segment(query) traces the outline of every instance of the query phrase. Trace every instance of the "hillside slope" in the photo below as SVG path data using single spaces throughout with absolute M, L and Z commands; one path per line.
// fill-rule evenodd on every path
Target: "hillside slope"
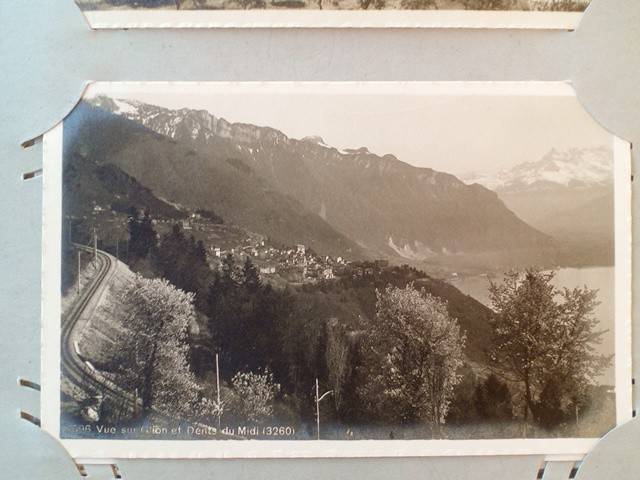
M 551 150 L 538 161 L 524 163 L 494 175 L 482 175 L 472 174 L 464 178 L 469 182 L 478 182 L 495 191 L 508 207 L 527 223 L 558 240 L 560 250 L 559 262 L 566 265 L 613 265 L 614 227 L 613 157 L 610 147 L 603 146 L 595 148 L 570 149 L 565 151 Z
M 65 122 L 65 158 L 72 158 L 76 153 L 99 165 L 114 165 L 134 178 L 159 197 L 194 210 L 203 208 L 215 212 L 227 221 L 266 235 L 274 241 L 289 245 L 303 243 L 322 254 L 362 258 L 367 257 L 360 247 L 333 228 L 318 215 L 309 212 L 296 200 L 271 188 L 264 180 L 248 171 L 246 167 L 232 158 L 204 156 L 194 149 L 166 136 L 158 134 L 139 124 L 82 102 Z
M 311 215 L 320 217 L 338 231 L 376 256 L 400 260 L 425 261 L 456 256 L 458 261 L 466 255 L 492 254 L 506 263 L 517 261 L 532 263 L 551 260 L 556 252 L 552 239 L 526 224 L 505 206 L 495 193 L 479 185 L 466 185 L 454 176 L 429 169 L 410 166 L 391 155 L 377 156 L 364 148 L 341 151 L 326 145 L 318 138 L 291 139 L 276 129 L 240 123 L 230 123 L 207 112 L 185 109 L 171 110 L 138 102 L 97 97 L 92 103 L 121 117 L 129 119 L 179 143 L 194 151 L 193 158 L 174 157 L 175 166 L 167 166 L 172 175 L 177 169 L 184 175 L 204 178 L 204 172 L 226 162 L 249 178 L 254 178 L 272 190 L 295 200 Z M 157 185 L 154 172 L 136 169 L 146 185 Z M 172 200 L 185 192 L 170 191 Z M 195 162 L 201 154 L 206 163 Z M 211 185 L 221 188 L 220 179 Z

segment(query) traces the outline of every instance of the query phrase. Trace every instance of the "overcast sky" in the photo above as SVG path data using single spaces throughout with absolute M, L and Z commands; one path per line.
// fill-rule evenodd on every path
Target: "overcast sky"
M 612 137 L 587 114 L 573 96 L 484 96 L 365 94 L 300 94 L 280 93 L 272 94 L 238 93 L 229 94 L 173 92 L 169 93 L 147 92 L 143 90 L 112 93 L 114 98 L 129 98 L 173 109 L 185 108 L 202 109 L 231 121 L 274 127 L 295 138 L 313 135 L 321 136 L 326 143 L 339 149 L 365 146 L 378 155 L 391 153 L 407 163 L 456 174 L 471 172 L 493 172 L 525 162 L 538 160 L 552 148 L 561 149 L 610 145 Z M 95 88 L 88 96 L 99 92 Z

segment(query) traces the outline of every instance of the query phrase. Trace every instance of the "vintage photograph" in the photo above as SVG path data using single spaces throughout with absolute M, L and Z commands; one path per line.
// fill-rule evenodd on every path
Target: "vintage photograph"
M 60 365 L 49 365 L 59 377 L 59 436 L 63 439 L 126 440 L 300 441 L 327 440 L 358 444 L 358 440 L 580 439 L 601 437 L 626 416 L 627 386 L 616 383 L 616 368 L 629 352 L 616 350 L 629 335 L 624 316 L 630 293 L 626 224 L 630 212 L 617 171 L 626 172 L 618 141 L 583 111 L 570 86 L 563 84 L 293 83 L 146 83 L 95 83 L 61 125 L 61 211 L 59 217 L 59 338 L 47 340 L 59 350 Z
M 385 10 L 449 10 L 540 11 L 581 12 L 585 10 L 591 0 L 76 0 L 77 5 L 83 10 L 138 9 L 195 10 L 233 10 L 266 9 L 357 10 Z
M 583 13 L 589 5 L 590 0 L 75 0 L 92 28 L 219 28 L 252 27 L 262 28 L 277 27 L 356 27 L 383 28 L 387 27 L 408 28 L 436 27 L 459 28 L 525 28 L 574 30 L 579 23 Z

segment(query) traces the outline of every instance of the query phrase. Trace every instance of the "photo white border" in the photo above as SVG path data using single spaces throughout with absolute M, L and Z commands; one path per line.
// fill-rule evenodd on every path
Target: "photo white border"
M 152 28 L 458 28 L 477 29 L 481 28 L 496 29 L 546 29 L 575 30 L 579 24 L 584 12 L 514 11 L 431 10 L 283 10 L 274 9 L 232 10 L 151 10 L 130 9 L 126 10 L 88 10 L 82 11 L 92 29 Z
M 543 455 L 549 460 L 581 460 L 600 438 L 456 440 L 367 440 L 345 441 L 316 440 L 110 440 L 60 439 L 60 322 L 62 187 L 63 123 L 44 134 L 43 148 L 42 352 L 42 393 L 41 412 L 42 428 L 60 441 L 73 458 L 95 463 L 121 458 L 290 458 L 469 456 L 498 455 Z M 137 90 L 147 92 L 195 92 L 238 94 L 243 93 L 350 94 L 390 94 L 524 96 L 576 96 L 569 82 L 98 82 L 89 85 L 88 92 L 118 95 Z M 614 157 L 615 185 L 615 335 L 616 424 L 620 425 L 632 419 L 631 352 L 631 144 L 611 134 Z

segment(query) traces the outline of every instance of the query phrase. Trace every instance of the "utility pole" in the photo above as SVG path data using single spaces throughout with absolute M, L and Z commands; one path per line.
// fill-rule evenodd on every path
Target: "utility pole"
M 119 240 L 120 239 L 116 238 L 116 259 L 119 259 Z
M 79 295 L 80 291 L 80 281 L 81 261 L 81 252 L 82 251 L 78 250 L 77 255 L 77 292 Z
M 93 248 L 94 260 L 95 261 L 97 257 L 97 236 L 96 229 L 94 226 L 93 230 L 94 236 L 94 244 Z
M 220 408 L 220 387 L 219 366 L 219 355 L 217 352 L 215 357 L 216 363 L 216 376 L 217 396 L 217 400 L 218 408 Z M 221 411 L 218 416 L 218 432 L 220 432 L 221 424 Z
M 320 440 L 320 409 L 319 407 L 320 401 L 326 397 L 333 392 L 332 390 L 326 391 L 321 397 L 319 394 L 319 382 L 316 376 L 315 385 L 316 409 L 317 436 L 317 440 Z

